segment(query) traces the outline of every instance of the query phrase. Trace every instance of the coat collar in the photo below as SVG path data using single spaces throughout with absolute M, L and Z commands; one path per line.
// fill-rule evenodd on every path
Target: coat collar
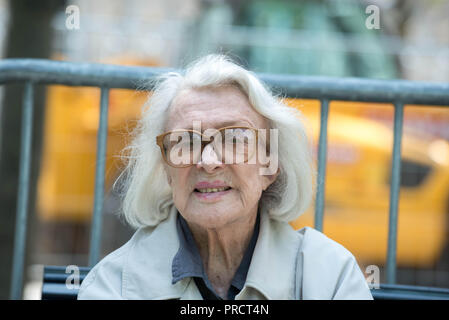
M 201 299 L 201 296 L 192 278 L 185 278 L 172 285 L 172 262 L 179 248 L 179 240 L 176 227 L 177 210 L 173 205 L 169 217 L 155 227 L 140 228 L 133 237 L 131 247 L 123 269 L 122 278 L 122 296 L 126 299 Z M 236 299 L 249 299 L 257 297 L 268 299 L 293 299 L 294 291 L 296 267 L 296 259 L 299 248 L 301 236 L 288 223 L 275 221 L 269 217 L 268 212 L 262 209 L 261 211 L 259 236 L 248 272 L 244 288 L 236 297 Z
M 288 223 L 277 221 L 271 218 L 266 210 L 263 210 L 261 217 L 260 234 L 256 245 L 244 288 L 236 298 L 245 299 L 250 297 L 253 290 L 256 290 L 258 295 L 262 294 L 267 299 L 271 299 L 281 300 L 294 298 L 296 267 L 296 262 L 302 237 Z

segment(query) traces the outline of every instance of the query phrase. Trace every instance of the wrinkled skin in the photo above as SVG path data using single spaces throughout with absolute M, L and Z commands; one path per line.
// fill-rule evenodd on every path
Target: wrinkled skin
M 194 236 L 207 274 L 216 291 L 224 299 L 233 277 L 241 261 L 253 232 L 260 198 L 262 194 L 276 178 L 278 174 L 272 175 L 259 175 L 260 164 L 226 164 L 219 162 L 210 144 L 204 148 L 200 162 L 187 168 L 176 168 L 165 165 L 168 181 L 172 189 L 175 206 L 187 222 Z M 269 129 L 267 120 L 253 109 L 246 96 L 240 89 L 232 86 L 224 86 L 217 88 L 190 89 L 182 90 L 172 102 L 165 130 L 170 131 L 176 129 L 192 129 L 194 121 L 201 121 L 201 130 L 241 125 L 263 129 Z M 210 197 L 202 196 L 195 190 L 198 182 L 207 182 L 232 187 L 222 195 Z

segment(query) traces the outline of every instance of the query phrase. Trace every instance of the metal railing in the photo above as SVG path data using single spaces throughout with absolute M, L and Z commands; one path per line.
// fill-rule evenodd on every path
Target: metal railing
M 119 88 L 143 90 L 145 84 L 158 75 L 173 69 L 120 66 L 98 64 L 78 63 L 33 59 L 7 59 L 0 62 L 0 85 L 16 82 L 21 82 L 25 84 L 21 133 L 21 146 L 17 212 L 15 231 L 13 265 L 13 273 L 11 285 L 11 299 L 20 299 L 22 292 L 28 199 L 28 191 L 30 174 L 34 85 L 38 83 L 97 87 L 101 88 L 100 115 L 97 142 L 97 153 L 94 204 L 90 242 L 89 267 L 98 263 L 100 248 L 102 201 L 104 194 L 105 162 L 109 89 Z M 321 231 L 323 227 L 324 197 L 326 168 L 327 138 L 327 126 L 330 100 L 392 103 L 394 107 L 394 134 L 390 198 L 387 257 L 387 284 L 391 285 L 396 283 L 396 254 L 398 206 L 400 183 L 401 147 L 404 104 L 449 106 L 449 83 L 427 83 L 398 80 L 377 80 L 350 78 L 309 77 L 285 75 L 259 74 L 260 79 L 273 88 L 292 98 L 317 99 L 321 101 L 321 119 L 318 152 L 318 164 L 317 189 L 315 211 L 315 228 Z

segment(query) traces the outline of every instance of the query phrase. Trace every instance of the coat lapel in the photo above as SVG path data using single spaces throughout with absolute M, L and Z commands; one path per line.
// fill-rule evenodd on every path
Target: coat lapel
M 138 230 L 124 267 L 122 277 L 122 295 L 128 299 L 177 299 L 181 297 L 189 284 L 189 279 L 184 279 L 172 285 L 172 276 L 171 272 L 172 261 L 179 247 L 179 240 L 176 231 L 176 208 L 173 206 L 172 210 L 167 218 L 154 228 L 143 228 Z
M 282 300 L 295 298 L 296 261 L 301 243 L 302 235 L 294 231 L 292 227 L 286 223 L 273 220 L 266 212 L 262 212 L 259 237 L 254 251 L 244 288 L 235 299 L 273 299 Z
M 174 205 L 168 217 L 157 226 L 139 229 L 134 236 L 132 246 L 125 263 L 122 275 L 122 296 L 127 299 L 202 299 L 200 292 L 191 278 L 185 278 L 172 285 L 172 261 L 179 248 L 179 240 L 176 227 L 177 210 Z M 294 231 L 288 223 L 272 220 L 266 212 L 262 209 L 261 216 L 259 237 L 253 255 L 244 288 L 236 297 L 236 299 L 294 299 L 294 294 L 296 267 L 296 259 L 302 235 Z

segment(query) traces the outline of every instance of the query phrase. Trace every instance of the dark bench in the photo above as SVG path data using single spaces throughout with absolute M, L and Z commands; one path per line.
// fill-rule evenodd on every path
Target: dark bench
M 380 284 L 380 289 L 371 289 L 371 292 L 375 300 L 449 300 L 449 289 L 431 287 L 427 287 L 404 285 L 396 285 Z M 69 289 L 66 284 L 69 276 L 70 278 L 68 283 L 73 284 L 73 273 L 66 273 L 66 266 L 45 266 L 44 270 L 42 292 L 42 300 L 71 300 L 77 298 L 78 290 L 77 288 Z M 87 267 L 79 267 L 79 283 L 81 284 L 87 274 L 91 269 Z
M 407 285 L 398 285 L 380 284 L 380 289 L 371 289 L 371 292 L 375 300 L 449 300 L 449 289 L 444 288 L 430 287 L 417 286 Z
M 77 300 L 78 288 L 70 288 L 66 285 L 67 281 L 73 285 L 74 283 L 73 279 L 74 273 L 67 270 L 67 266 L 45 266 L 44 269 L 42 291 L 42 300 Z M 91 268 L 87 267 L 79 267 L 79 283 L 80 285 Z

